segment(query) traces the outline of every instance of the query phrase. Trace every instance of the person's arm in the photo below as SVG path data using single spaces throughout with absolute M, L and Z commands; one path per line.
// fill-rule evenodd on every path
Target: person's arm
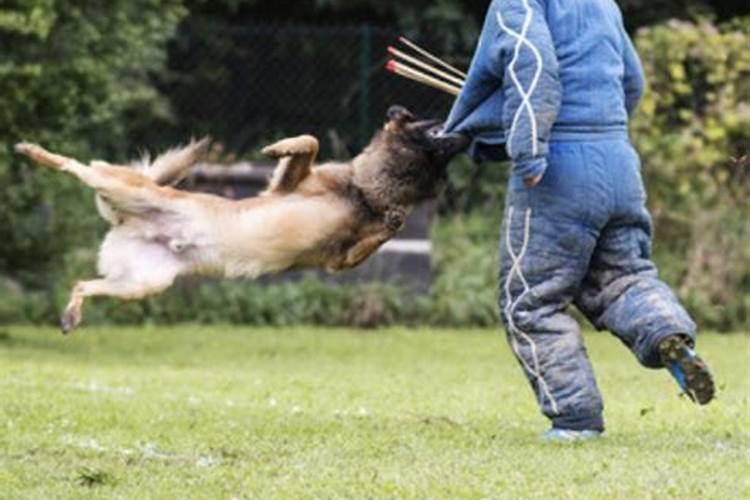
M 499 27 L 498 35 L 501 49 L 508 56 L 505 68 L 504 87 L 505 92 L 504 121 L 509 126 L 506 147 L 513 164 L 513 172 L 532 184 L 537 183 L 547 168 L 548 140 L 559 110 L 561 101 L 561 88 L 558 70 L 558 62 L 550 31 L 544 16 L 545 9 L 542 0 L 505 0 L 493 2 L 493 15 Z
M 634 113 L 643 94 L 645 83 L 644 71 L 638 54 L 629 36 L 624 33 L 624 74 L 623 83 L 624 87 L 626 108 L 629 116 Z
M 474 137 L 486 132 L 502 132 L 502 111 L 497 106 L 502 104 L 502 83 L 505 64 L 503 60 L 504 55 L 499 45 L 497 36 L 499 27 L 492 14 L 495 2 L 489 8 L 481 34 L 473 55 L 466 79 L 461 92 L 454 103 L 444 126 L 446 132 L 459 132 Z M 499 99 L 493 100 L 493 96 L 499 96 Z
M 490 6 L 476 51 L 463 89 L 456 101 L 446 123 L 446 131 L 464 133 L 474 138 L 502 137 L 516 173 L 526 179 L 539 179 L 546 169 L 547 142 L 560 105 L 561 93 L 558 71 L 558 63 L 550 32 L 545 20 L 543 0 L 494 0 Z

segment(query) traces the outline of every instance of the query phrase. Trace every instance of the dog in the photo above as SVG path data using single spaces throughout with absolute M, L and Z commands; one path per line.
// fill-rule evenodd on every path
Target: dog
M 385 126 L 377 132 L 369 145 L 350 162 L 332 162 L 314 166 L 320 144 L 310 134 L 282 140 L 263 149 L 264 154 L 280 160 L 265 191 L 256 197 L 234 200 L 213 195 L 183 191 L 172 187 L 206 153 L 210 140 L 193 141 L 185 148 L 173 150 L 137 168 L 94 161 L 89 166 L 28 143 L 17 144 L 15 150 L 39 164 L 72 175 L 96 191 L 98 212 L 111 226 L 99 250 L 98 271 L 100 278 L 76 283 L 61 319 L 62 333 L 73 331 L 81 322 L 83 302 L 87 297 L 106 296 L 132 300 L 160 293 L 170 287 L 178 276 L 190 274 L 253 278 L 290 269 L 321 267 L 333 272 L 356 267 L 400 230 L 415 204 L 435 196 L 445 176 L 449 160 L 468 145 L 464 136 L 441 134 L 439 121 L 417 121 L 407 109 L 395 105 L 388 112 Z

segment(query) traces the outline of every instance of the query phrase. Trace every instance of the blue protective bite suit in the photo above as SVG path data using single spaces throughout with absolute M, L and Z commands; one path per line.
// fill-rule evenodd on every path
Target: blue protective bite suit
M 646 367 L 661 367 L 656 347 L 667 335 L 682 334 L 695 338 L 695 326 L 668 287 L 657 279 L 657 271 L 650 259 L 651 226 L 638 156 L 628 140 L 627 123 L 641 96 L 644 84 L 640 61 L 623 26 L 621 14 L 613 0 L 493 0 L 464 87 L 445 124 L 446 131 L 467 133 L 473 140 L 469 153 L 477 160 L 498 159 L 503 144 L 512 163 L 501 242 L 500 308 L 510 344 L 531 384 L 544 414 L 560 429 L 603 429 L 602 402 L 576 321 L 565 310 L 573 303 L 600 329 L 608 329 L 621 339 Z M 528 189 L 523 180 L 543 174 L 541 184 Z

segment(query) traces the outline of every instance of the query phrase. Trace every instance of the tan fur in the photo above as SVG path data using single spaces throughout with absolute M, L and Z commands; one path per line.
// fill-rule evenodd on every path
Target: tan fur
M 289 269 L 321 267 L 333 272 L 357 266 L 400 230 L 414 204 L 433 195 L 449 159 L 463 144 L 455 138 L 441 140 L 425 138 L 424 122 L 413 123 L 413 116 L 398 106 L 389 111 L 390 121 L 359 156 L 349 163 L 330 163 L 312 167 L 318 152 L 318 140 L 308 135 L 285 139 L 263 149 L 266 154 L 281 159 L 267 188 L 260 196 L 243 200 L 232 200 L 208 194 L 191 193 L 171 188 L 208 149 L 208 141 L 191 142 L 187 147 L 171 151 L 136 168 L 116 166 L 98 160 L 86 166 L 73 159 L 51 153 L 34 144 L 17 144 L 16 150 L 41 165 L 73 175 L 96 191 L 98 211 L 112 226 L 100 247 L 98 265 L 101 278 L 77 283 L 61 320 L 64 333 L 80 324 L 83 301 L 88 297 L 102 295 L 134 300 L 165 291 L 179 275 L 194 274 L 252 278 Z
M 138 299 L 161 292 L 170 286 L 176 277 L 183 274 L 207 274 L 220 276 L 253 278 L 291 268 L 320 266 L 335 271 L 352 267 L 360 263 L 399 230 L 402 222 L 386 225 L 384 214 L 363 224 L 356 205 L 346 196 L 353 168 L 346 164 L 327 164 L 311 170 L 310 164 L 317 151 L 317 142 L 308 136 L 284 141 L 267 149 L 267 154 L 284 157 L 263 197 L 236 201 L 205 194 L 189 193 L 158 184 L 144 172 L 100 162 L 85 166 L 72 159 L 50 153 L 36 145 L 20 144 L 17 151 L 28 156 L 38 163 L 73 175 L 97 191 L 102 214 L 113 226 L 101 246 L 98 267 L 102 279 L 79 282 L 74 288 L 63 318 L 63 329 L 68 331 L 76 327 L 81 319 L 81 307 L 86 296 L 105 295 L 128 299 Z M 167 183 L 171 176 L 161 176 L 157 179 Z

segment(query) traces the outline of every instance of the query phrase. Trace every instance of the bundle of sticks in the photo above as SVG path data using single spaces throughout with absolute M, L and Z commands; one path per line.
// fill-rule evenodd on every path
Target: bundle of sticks
M 385 66 L 388 71 L 403 77 L 434 88 L 455 96 L 459 94 L 465 82 L 467 75 L 463 72 L 409 40 L 402 36 L 397 40 L 406 48 L 403 50 L 392 46 L 388 46 L 388 52 L 391 57 Z M 411 50 L 414 55 L 407 53 L 406 49 Z

